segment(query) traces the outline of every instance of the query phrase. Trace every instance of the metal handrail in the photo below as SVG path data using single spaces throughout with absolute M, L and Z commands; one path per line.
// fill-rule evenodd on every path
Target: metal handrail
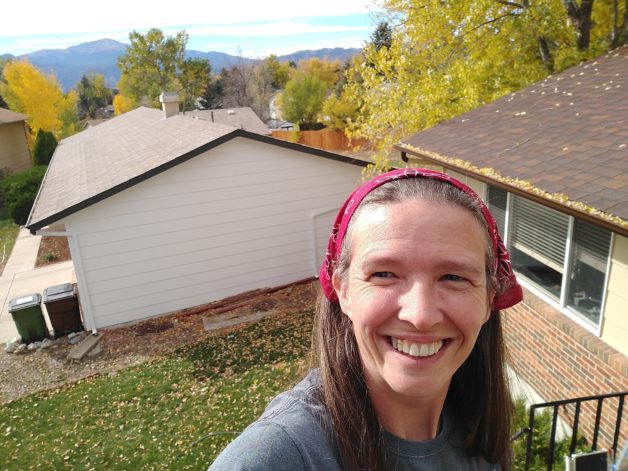
M 521 430 L 512 437 L 512 441 L 518 438 L 523 434 L 527 434 L 525 467 L 523 468 L 528 471 L 531 459 L 532 443 L 536 410 L 549 407 L 553 407 L 552 425 L 550 435 L 550 441 L 547 460 L 548 466 L 548 471 L 551 471 L 553 467 L 555 444 L 555 435 L 557 424 L 559 407 L 571 404 L 575 404 L 575 411 L 572 426 L 572 433 L 569 450 L 570 456 L 574 453 L 576 448 L 580 414 L 581 406 L 582 402 L 597 401 L 596 413 L 591 452 L 597 449 L 598 440 L 603 404 L 604 399 L 619 397 L 613 437 L 613 457 L 616 456 L 623 412 L 624 401 L 628 391 L 612 393 L 600 395 L 581 397 L 535 404 L 530 406 L 528 427 Z

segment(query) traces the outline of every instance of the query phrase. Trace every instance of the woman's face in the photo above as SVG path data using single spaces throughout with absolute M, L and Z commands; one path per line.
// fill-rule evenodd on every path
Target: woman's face
M 369 389 L 380 396 L 412 403 L 420 399 L 444 400 L 452 377 L 471 352 L 481 327 L 489 319 L 491 295 L 487 292 L 486 268 L 487 238 L 484 230 L 470 211 L 448 203 L 416 200 L 373 207 L 358 214 L 353 223 L 349 269 L 343 277 L 334 276 L 333 281 L 343 312 L 351 318 Z

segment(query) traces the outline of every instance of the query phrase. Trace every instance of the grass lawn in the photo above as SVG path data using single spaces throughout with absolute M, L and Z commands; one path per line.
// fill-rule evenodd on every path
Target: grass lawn
M 235 435 L 221 432 L 240 431 L 261 414 L 270 399 L 293 384 L 305 367 L 310 342 L 313 312 L 305 312 L 266 318 L 258 323 L 217 333 L 200 344 L 180 350 L 169 356 L 121 371 L 113 376 L 94 377 L 52 392 L 35 394 L 0 407 L 0 469 L 20 470 L 33 469 L 129 470 L 142 469 L 205 469 Z
M 0 219 L 0 272 L 10 255 L 19 231 L 19 226 L 14 223 L 11 219 Z

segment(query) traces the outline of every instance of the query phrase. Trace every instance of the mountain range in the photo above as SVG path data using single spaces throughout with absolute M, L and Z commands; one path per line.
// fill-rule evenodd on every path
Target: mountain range
M 108 86 L 114 87 L 120 77 L 120 72 L 117 66 L 117 57 L 125 53 L 128 44 L 111 39 L 103 39 L 85 43 L 63 49 L 46 49 L 17 56 L 9 54 L 0 55 L 0 61 L 14 58 L 27 60 L 41 70 L 47 73 L 54 73 L 66 92 L 78 83 L 83 75 L 92 72 L 104 75 Z M 295 61 L 315 57 L 324 59 L 344 61 L 359 53 L 361 49 L 355 48 L 327 48 L 315 50 L 305 50 L 277 57 L 279 61 Z M 214 72 L 219 72 L 222 68 L 226 68 L 243 60 L 247 62 L 255 62 L 259 60 L 243 58 L 216 51 L 205 52 L 188 50 L 185 57 L 201 58 L 208 59 Z

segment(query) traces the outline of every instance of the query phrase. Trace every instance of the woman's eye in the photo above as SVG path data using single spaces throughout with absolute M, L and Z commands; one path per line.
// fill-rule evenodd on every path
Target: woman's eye
M 375 272 L 370 276 L 377 278 L 392 278 L 393 276 L 394 275 L 390 272 L 385 271 L 381 271 L 379 272 Z
M 443 279 L 447 281 L 465 281 L 465 278 L 462 277 L 458 275 L 451 274 L 447 274 L 443 276 Z

